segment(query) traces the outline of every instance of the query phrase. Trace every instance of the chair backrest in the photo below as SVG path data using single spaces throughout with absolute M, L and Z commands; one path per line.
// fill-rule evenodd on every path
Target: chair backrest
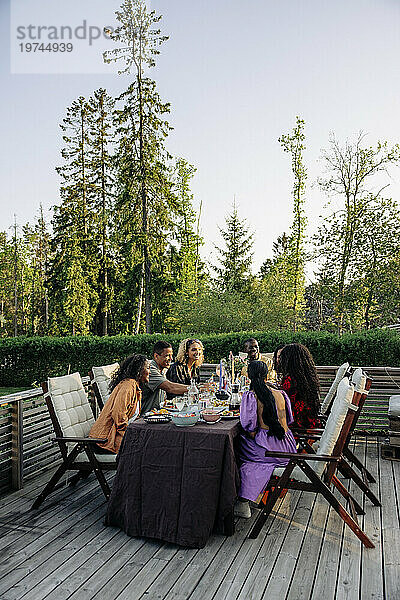
M 355 415 L 350 428 L 350 434 L 347 440 L 347 444 L 349 443 L 351 436 L 357 424 L 358 419 L 364 406 L 372 381 L 363 371 L 361 368 L 356 368 L 352 376 L 351 381 L 355 388 L 355 390 L 360 396 L 358 404 L 358 408 Z
M 109 396 L 109 385 L 111 378 L 113 374 L 119 367 L 119 363 L 113 363 L 113 364 L 102 366 L 96 367 L 92 367 L 91 371 L 89 374 L 92 384 L 95 383 L 97 387 L 97 390 L 103 405 L 105 404 Z
M 354 386 L 350 383 L 348 378 L 344 377 L 339 383 L 337 388 L 336 397 L 326 423 L 324 430 L 320 439 L 316 454 L 321 455 L 332 455 L 334 451 L 350 408 L 352 408 L 352 403 L 354 392 Z M 326 463 L 317 461 L 310 461 L 310 464 L 318 475 L 321 476 L 326 466 Z
M 330 409 L 338 388 L 340 381 L 345 377 L 349 370 L 350 366 L 348 361 L 340 366 L 337 370 L 334 380 L 323 401 L 320 410 L 321 414 L 327 414 Z
M 62 437 L 87 437 L 91 428 L 94 423 L 93 413 L 79 373 L 58 377 L 49 378 L 47 382 L 42 385 L 49 410 L 57 436 Z

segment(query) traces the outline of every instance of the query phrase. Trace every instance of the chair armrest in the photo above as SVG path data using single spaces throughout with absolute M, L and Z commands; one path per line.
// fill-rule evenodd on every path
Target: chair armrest
M 309 437 L 307 438 L 314 437 L 321 437 L 321 436 L 324 431 L 324 429 L 322 429 L 318 428 L 314 429 L 313 429 L 291 428 L 292 434 L 298 437 Z
M 325 455 L 310 454 L 302 453 L 295 453 L 275 452 L 266 450 L 265 455 L 266 457 L 285 458 L 298 461 L 303 460 L 313 460 L 327 462 L 327 461 L 332 462 L 337 462 L 342 458 L 337 456 Z
M 103 438 L 71 437 L 54 437 L 56 438 L 52 438 L 52 443 L 61 441 L 64 442 L 87 443 L 92 444 L 103 443 L 107 442 L 107 438 Z

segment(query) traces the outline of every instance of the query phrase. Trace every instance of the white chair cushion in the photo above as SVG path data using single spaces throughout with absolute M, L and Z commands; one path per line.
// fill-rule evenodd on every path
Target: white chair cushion
M 48 387 L 56 415 L 60 425 L 64 437 L 87 437 L 91 428 L 94 423 L 94 417 L 79 373 L 75 373 L 67 376 L 48 378 Z
M 362 394 L 367 393 L 365 389 L 366 381 L 366 377 L 361 368 L 356 368 L 352 376 L 351 381 L 355 387 L 355 391 L 358 392 Z
M 106 463 L 111 464 L 116 462 L 117 454 L 97 454 L 95 450 L 95 455 L 97 459 L 100 463 Z M 77 461 L 84 463 L 85 462 L 89 462 L 86 453 L 83 452 L 78 456 Z
M 324 431 L 320 439 L 316 453 L 318 455 L 331 455 L 341 431 L 345 419 L 353 397 L 354 389 L 353 385 L 349 383 L 348 378 L 343 378 L 339 383 L 337 390 L 337 394 L 329 416 L 326 423 Z M 306 461 L 320 477 L 322 476 L 327 463 L 320 461 Z M 297 465 L 292 473 L 292 477 L 300 481 L 310 482 L 308 478 Z M 274 469 L 273 475 L 281 476 L 285 467 L 279 467 Z
M 334 381 L 332 383 L 330 388 L 327 393 L 321 406 L 321 414 L 325 414 L 329 407 L 331 402 L 335 395 L 339 384 L 345 375 L 349 368 L 349 363 L 347 362 L 340 366 L 337 370 Z
M 389 408 L 388 413 L 390 417 L 400 417 L 400 395 L 394 395 L 389 398 Z
M 109 395 L 109 383 L 113 374 L 119 367 L 119 363 L 113 363 L 113 364 L 97 367 L 92 367 L 93 376 L 99 390 L 99 392 L 104 404 L 105 404 L 108 399 Z

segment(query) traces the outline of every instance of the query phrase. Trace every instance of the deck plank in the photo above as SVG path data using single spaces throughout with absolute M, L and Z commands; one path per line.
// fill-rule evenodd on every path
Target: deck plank
M 267 535 L 263 532 L 268 523 L 268 519 L 259 535 L 265 538 L 258 554 L 250 568 L 248 575 L 240 592 L 236 598 L 243 600 L 250 598 L 253 600 L 260 600 L 262 597 L 270 576 L 291 523 L 292 517 L 300 501 L 301 493 L 297 491 L 290 491 L 286 495 L 282 504 Z
M 276 561 L 266 588 L 262 597 L 265 600 L 272 598 L 285 598 L 295 569 L 307 529 L 315 499 L 315 494 L 303 492 L 300 497 L 295 513 L 294 513 L 284 541 L 279 552 L 279 559 Z
M 288 587 L 288 592 L 286 596 L 286 600 L 308 600 L 312 591 L 317 567 L 323 541 L 323 536 L 329 511 L 329 505 L 323 498 L 315 495 L 311 516 L 305 534 L 304 539 L 292 577 Z
M 25 547 L 27 539 L 26 534 L 50 528 L 50 519 L 60 511 L 60 506 L 65 507 L 75 504 L 79 500 L 84 503 L 84 498 L 90 493 L 99 488 L 96 479 L 91 479 L 85 484 L 81 484 L 74 488 L 68 487 L 63 487 L 55 492 L 38 510 L 33 511 L 29 510 L 33 500 L 29 500 L 28 507 L 22 501 L 20 511 L 15 507 L 7 516 L 2 518 L 4 535 L 2 537 L 2 547 L 0 551 L 0 559 L 10 552 L 14 554 L 20 546 Z
M 112 563 L 111 577 L 108 578 L 102 575 L 99 581 L 103 586 L 98 587 L 95 575 L 88 580 L 83 588 L 75 594 L 77 599 L 93 600 L 116 599 L 130 581 L 140 573 L 145 566 L 154 556 L 159 551 L 163 544 L 154 540 L 141 540 L 136 538 L 131 540 L 127 538 L 133 543 L 132 547 L 128 542 L 124 556 L 123 564 L 119 569 L 114 571 L 114 560 L 110 558 L 109 563 Z M 139 543 L 143 543 L 143 546 L 139 546 L 139 551 L 134 552 Z M 82 592 L 88 589 L 90 593 L 83 596 Z M 137 597 L 136 593 L 132 593 L 132 599 Z M 107 575 L 107 569 L 104 574 Z
M 337 583 L 336 597 L 345 600 L 359 600 L 360 575 L 361 563 L 361 552 L 362 544 L 348 526 L 344 526 L 343 531 L 343 537 Z M 365 447 L 365 438 L 359 437 L 354 439 L 351 448 L 355 455 L 359 457 L 364 463 Z M 364 501 L 364 496 L 361 490 L 350 480 L 345 480 L 344 483 L 357 502 L 362 506 Z M 350 512 L 349 506 L 346 506 L 345 499 L 339 499 L 344 507 Z M 359 518 L 361 523 L 361 517 L 357 517 Z
M 275 511 L 271 514 L 256 540 L 248 538 L 248 532 L 253 524 L 258 513 L 254 511 L 253 518 L 247 521 L 243 529 L 244 538 L 241 546 L 236 556 L 227 571 L 222 566 L 218 575 L 221 582 L 215 595 L 218 600 L 236 598 L 240 592 L 248 575 L 250 569 L 273 525 L 277 514 L 283 514 L 285 509 L 282 508 L 283 498 L 277 502 Z M 213 565 L 214 568 L 207 573 L 207 577 L 201 581 L 203 593 L 205 593 L 210 580 L 212 580 L 214 574 L 215 566 Z M 202 597 L 200 585 L 189 600 L 201 600 Z
M 342 543 L 344 532 L 344 523 L 337 513 L 326 503 L 328 507 L 328 513 L 322 540 L 321 551 L 318 560 L 314 583 L 310 597 L 310 600 L 336 600 L 336 587 L 341 554 Z M 334 491 L 335 494 L 341 502 L 342 499 L 338 492 Z M 325 503 L 325 499 L 320 497 L 319 501 Z
M 104 509 L 103 505 L 98 505 L 93 512 L 85 517 L 85 528 L 71 528 L 66 535 L 62 535 L 53 543 L 49 544 L 43 549 L 35 554 L 26 561 L 28 573 L 14 586 L 16 599 L 23 598 L 24 594 L 35 595 L 43 598 L 71 572 L 71 557 L 75 558 L 82 548 L 90 548 L 99 540 L 99 536 L 104 535 L 104 527 L 103 523 Z M 6 600 L 11 600 L 14 596 L 9 593 Z M 107 544 L 111 537 L 107 535 L 104 540 Z M 16 571 L 20 571 L 24 568 L 22 564 Z M 52 586 L 51 582 L 57 580 L 56 584 Z
M 6 541 L 0 565 L 0 600 L 81 600 L 231 600 L 283 598 L 287 600 L 348 600 L 355 598 L 365 600 L 391 600 L 397 597 L 400 547 L 398 486 L 400 481 L 400 463 L 379 459 L 380 446 L 375 438 L 357 438 L 356 453 L 364 456 L 368 467 L 379 481 L 371 486 L 378 495 L 384 495 L 382 509 L 375 507 L 353 486 L 353 493 L 365 503 L 366 515 L 360 522 L 377 547 L 371 550 L 363 549 L 357 539 L 321 496 L 291 491 L 279 502 L 255 541 L 246 537 L 255 519 L 238 519 L 236 534 L 230 538 L 214 534 L 203 549 L 186 549 L 159 541 L 128 537 L 118 529 L 103 526 L 105 502 L 96 480 L 91 478 L 74 488 L 63 488 L 51 496 L 38 511 L 27 512 L 27 508 L 49 477 L 48 473 L 29 484 L 25 490 L 9 495 L 0 510 L 1 548 Z
M 213 536 L 211 543 L 207 548 L 194 556 L 188 568 L 183 575 L 169 591 L 165 597 L 169 600 L 185 600 L 190 597 L 193 600 L 197 598 L 212 597 L 223 579 L 227 570 L 239 551 L 254 519 L 238 519 L 236 523 L 236 530 L 235 535 L 227 538 L 220 536 Z
M 396 480 L 395 476 L 396 468 L 395 461 L 383 459 L 379 461 L 380 469 L 380 485 L 382 492 L 382 541 L 383 553 L 385 593 L 388 600 L 394 599 L 399 597 L 400 582 L 400 542 L 399 515 L 397 503 L 396 484 Z
M 376 546 L 376 552 L 372 553 L 362 547 L 361 578 L 360 597 L 364 600 L 384 600 L 382 551 L 381 536 L 382 523 L 381 516 L 381 509 L 372 505 L 368 498 L 364 497 L 364 509 L 366 513 L 361 522 L 364 531 Z M 379 462 L 380 458 L 378 442 L 376 438 L 371 438 L 367 441 L 365 457 L 365 465 L 376 479 L 376 484 L 370 484 L 371 488 L 378 497 L 381 497 L 379 470 Z
M 60 504 L 57 511 L 55 511 L 49 519 L 45 519 L 45 511 L 41 514 L 35 523 L 32 531 L 26 533 L 16 541 L 15 546 L 4 554 L 0 566 L 0 591 L 2 588 L 2 578 L 24 563 L 26 559 L 30 559 L 34 554 L 44 549 L 50 544 L 54 549 L 64 536 L 72 531 L 79 532 L 83 528 L 81 524 L 88 515 L 99 506 L 105 506 L 104 497 L 98 493 L 98 485 L 95 489 L 84 495 L 77 497 L 75 504 L 64 506 Z M 78 503 L 82 500 L 82 505 Z

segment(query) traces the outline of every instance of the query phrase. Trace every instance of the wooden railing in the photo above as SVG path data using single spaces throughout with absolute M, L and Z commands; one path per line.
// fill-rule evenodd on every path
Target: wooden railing
M 9 489 L 21 489 L 26 482 L 52 467 L 60 462 L 60 453 L 58 445 L 54 445 L 50 440 L 55 435 L 41 388 L 35 388 L 0 398 L 0 495 Z M 89 386 L 89 377 L 82 377 L 86 390 Z
M 41 388 L 37 388 L 0 398 L 0 494 L 10 489 L 21 489 L 26 482 L 59 463 L 59 448 L 50 441 L 54 434 Z M 362 414 L 357 425 L 357 432 L 386 432 L 388 428 L 388 400 L 391 395 L 400 394 L 400 368 L 386 367 L 364 367 L 364 369 L 373 380 L 372 386 Z M 322 397 L 326 393 L 335 375 L 336 366 L 317 366 L 321 384 Z M 205 380 L 215 373 L 216 364 L 204 364 L 201 371 L 202 379 Z M 84 376 L 83 381 L 87 389 L 89 388 L 89 378 Z

